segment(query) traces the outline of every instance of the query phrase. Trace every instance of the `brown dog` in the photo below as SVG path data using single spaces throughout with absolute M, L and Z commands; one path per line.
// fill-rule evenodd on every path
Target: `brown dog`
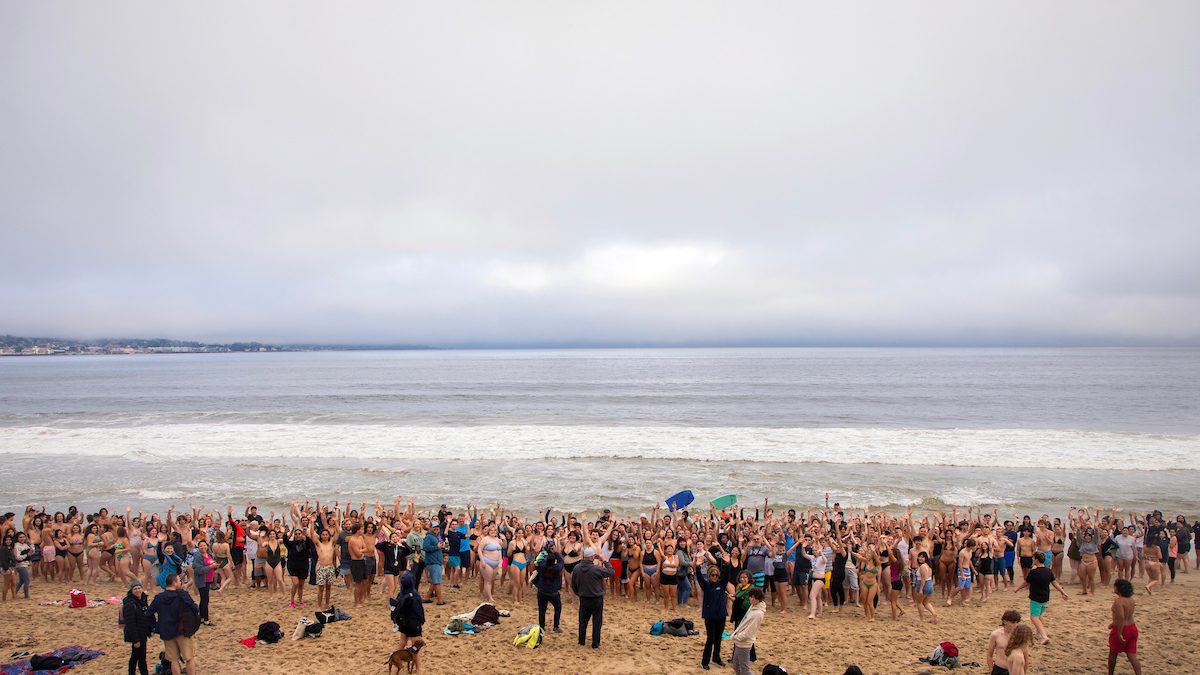
M 416 655 L 425 644 L 423 638 L 419 637 L 413 637 L 411 646 L 407 648 L 394 651 L 391 655 L 387 663 L 389 669 L 388 673 L 391 675 L 393 666 L 395 667 L 397 675 L 399 675 L 401 667 L 406 664 L 408 673 L 412 673 L 416 666 Z

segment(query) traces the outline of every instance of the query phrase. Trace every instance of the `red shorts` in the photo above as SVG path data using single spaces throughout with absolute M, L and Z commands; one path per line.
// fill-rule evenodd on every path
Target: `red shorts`
M 1122 635 L 1124 642 L 1118 639 L 1116 628 L 1110 629 L 1109 642 L 1109 650 L 1113 653 L 1121 653 L 1136 654 L 1137 650 L 1137 646 L 1138 630 L 1136 626 L 1131 624 L 1124 627 L 1122 631 Z
M 622 561 L 619 559 L 610 559 L 609 564 L 614 568 L 614 575 L 619 579 L 621 575 L 622 571 Z

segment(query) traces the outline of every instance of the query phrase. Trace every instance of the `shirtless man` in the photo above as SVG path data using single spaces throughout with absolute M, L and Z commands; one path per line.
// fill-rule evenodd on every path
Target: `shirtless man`
M 1005 650 L 1012 632 L 1020 622 L 1020 614 L 1012 609 L 1003 613 L 1001 627 L 992 632 L 989 638 L 986 655 L 986 663 L 989 675 L 1009 675 L 1009 665 Z
M 355 607 L 360 607 L 364 605 L 369 594 L 369 585 L 364 558 L 367 547 L 363 533 L 364 529 L 362 524 L 358 522 L 353 522 L 347 535 L 346 540 L 350 557 L 350 566 Z
M 963 597 L 963 607 L 968 606 L 972 595 L 972 579 L 973 569 L 972 558 L 976 543 L 973 538 L 967 538 L 958 555 L 958 570 L 956 586 L 947 601 L 946 606 L 952 606 L 954 597 L 961 593 Z
M 1125 652 L 1135 675 L 1141 675 L 1140 662 L 1136 654 L 1138 631 L 1133 618 L 1135 603 L 1133 596 L 1134 590 L 1131 582 L 1126 579 L 1119 579 L 1114 582 L 1114 592 L 1117 596 L 1112 605 L 1112 622 L 1109 626 L 1110 631 L 1109 638 L 1108 673 L 1112 675 L 1119 655 Z
M 322 610 L 328 609 L 331 605 L 331 596 L 332 588 L 338 579 L 338 569 L 335 563 L 335 554 L 336 546 L 331 540 L 331 531 L 327 528 L 322 530 L 318 538 L 311 524 L 308 530 L 308 535 L 317 553 L 316 580 L 318 588 L 317 603 Z
M 1027 529 L 1020 532 L 1020 536 L 1016 542 L 1016 555 L 1022 569 L 1023 581 L 1028 575 L 1033 566 L 1033 556 L 1035 549 L 1035 540 L 1031 537 L 1032 533 Z

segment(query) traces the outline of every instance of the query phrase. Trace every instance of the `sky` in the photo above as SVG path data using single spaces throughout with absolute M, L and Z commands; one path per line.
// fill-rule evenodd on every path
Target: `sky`
M 0 1 L 0 333 L 78 338 L 164 337 L 182 340 L 414 344 L 443 346 L 697 345 L 1200 345 L 1200 3 L 445 2 L 39 3 Z

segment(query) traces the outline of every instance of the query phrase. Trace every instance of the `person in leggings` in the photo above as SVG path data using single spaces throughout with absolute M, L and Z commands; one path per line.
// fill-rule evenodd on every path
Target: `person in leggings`
M 705 623 L 706 641 L 702 656 L 701 667 L 706 670 L 710 669 L 709 662 L 715 663 L 720 666 L 725 665 L 721 658 L 721 641 L 727 615 L 727 595 L 726 588 L 729 581 L 729 567 L 719 564 L 710 552 L 705 551 L 703 555 L 707 558 L 708 565 L 704 573 L 697 572 L 696 581 L 702 595 L 701 616 Z
M 831 540 L 831 546 L 834 552 L 832 573 L 830 581 L 830 588 L 831 602 L 834 607 L 833 612 L 840 612 L 840 608 L 845 602 L 846 598 L 844 586 L 846 574 L 845 568 L 847 560 L 846 549 L 840 541 Z
M 128 664 L 128 675 L 135 675 L 135 671 L 141 675 L 148 675 L 148 670 L 146 658 L 147 648 L 147 641 L 151 634 L 151 629 L 146 613 L 148 602 L 140 581 L 133 581 L 122 605 L 122 622 L 124 630 L 124 641 L 131 644 L 131 654 Z

